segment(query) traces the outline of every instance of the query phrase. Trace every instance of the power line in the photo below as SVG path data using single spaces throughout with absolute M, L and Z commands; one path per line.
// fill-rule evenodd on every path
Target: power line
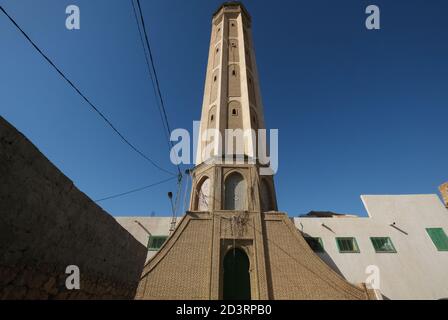
M 156 86 L 157 94 L 160 100 L 160 108 L 162 112 L 167 132 L 168 137 L 169 137 L 171 131 L 167 115 L 163 98 L 161 91 L 160 86 L 155 66 L 151 48 L 148 37 L 140 3 L 140 0 L 137 0 L 137 4 L 140 18 L 144 35 L 145 42 L 148 50 L 150 63 L 151 63 L 153 74 L 154 77 L 151 77 L 152 83 Z M 180 180 L 182 176 L 181 170 L 179 165 L 177 165 L 179 177 Z M 172 141 L 168 138 L 168 142 L 172 148 Z M 135 9 L 134 3 L 132 1 L 134 8 Z M 139 32 L 141 32 L 140 27 L 139 28 Z M 146 50 L 145 53 L 146 56 Z
M 182 212 L 185 212 L 187 207 L 187 193 L 189 181 L 191 180 L 191 172 L 189 169 L 187 173 L 186 172 L 187 178 L 185 183 L 185 187 L 183 199 L 183 205 Z
M 151 68 L 148 56 L 146 52 L 147 51 L 143 37 L 142 31 L 141 29 L 139 20 L 137 14 L 137 10 L 134 3 L 134 0 L 131 0 L 134 15 L 138 29 L 140 40 L 142 46 L 146 64 L 148 73 L 151 81 L 155 100 L 158 107 L 159 114 L 167 141 L 168 143 L 168 147 L 171 148 L 169 136 L 169 131 L 167 127 L 166 129 L 166 124 L 163 117 L 163 112 L 161 108 L 160 101 L 158 98 L 158 94 L 156 88 L 154 79 L 151 70 Z
M 136 0 L 141 24 L 141 29 L 137 16 L 136 8 L 133 0 L 131 0 L 135 16 L 142 45 L 144 52 L 147 67 L 150 77 L 155 97 L 159 107 L 159 112 L 163 126 L 166 131 L 166 136 L 169 149 L 173 148 L 173 144 L 170 138 L 170 134 L 171 130 L 168 119 L 163 98 L 161 91 L 153 56 L 145 23 L 143 16 L 140 0 Z M 183 176 L 179 164 L 177 164 L 178 176 L 178 186 L 173 211 L 172 224 L 171 222 L 170 233 L 173 229 L 173 225 L 176 223 L 177 211 L 179 208 L 179 201 L 181 201 L 182 180 Z M 145 49 L 143 37 L 145 40 L 147 52 Z M 142 34 L 142 29 L 143 29 L 144 38 Z M 149 53 L 149 59 L 147 58 Z
M 68 79 L 65 75 L 37 45 L 33 41 L 25 32 L 16 22 L 5 10 L 1 5 L 0 9 L 9 19 L 22 34 L 40 54 L 59 74 L 88 104 L 113 130 L 121 139 L 125 143 L 138 154 L 158 169 L 171 175 L 175 175 L 175 174 L 163 168 L 132 144 L 112 123 L 82 92 L 74 85 L 72 81 Z
M 93 201 L 98 202 L 99 202 L 111 199 L 116 198 L 144 190 L 154 186 L 156 186 L 169 181 L 176 179 L 176 177 L 172 177 L 167 179 L 148 185 L 125 192 L 113 195 L 96 200 Z

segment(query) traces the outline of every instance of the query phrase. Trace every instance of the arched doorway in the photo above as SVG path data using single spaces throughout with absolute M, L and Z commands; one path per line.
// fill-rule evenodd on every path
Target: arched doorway
M 224 189 L 225 197 L 224 206 L 224 210 L 245 210 L 246 204 L 246 184 L 244 179 L 242 175 L 236 172 L 230 174 L 225 181 Z
M 228 300 L 250 300 L 251 297 L 249 266 L 250 266 L 249 260 L 245 252 L 240 249 L 236 248 L 228 251 L 224 258 L 224 273 L 223 299 Z

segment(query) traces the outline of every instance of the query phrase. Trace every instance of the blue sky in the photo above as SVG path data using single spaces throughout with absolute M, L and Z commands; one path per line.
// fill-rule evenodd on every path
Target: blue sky
M 436 193 L 438 185 L 447 180 L 448 60 L 447 22 L 448 2 L 442 0 L 386 1 L 294 1 L 253 1 L 243 1 L 253 17 L 253 33 L 267 128 L 279 128 L 279 171 L 275 178 L 279 209 L 293 216 L 313 210 L 331 210 L 343 213 L 366 214 L 359 197 L 363 194 L 397 194 Z M 0 0 L 1 4 L 65 73 L 107 116 L 131 141 L 160 164 L 173 170 L 149 78 L 130 0 Z M 87 195 L 96 199 L 163 180 L 168 176 L 145 162 L 117 138 L 112 131 L 36 52 L 4 15 L 0 13 L 0 114 L 20 130 Z M 192 121 L 200 118 L 210 32 L 210 16 L 222 1 L 141 0 L 163 95 L 172 127 L 192 129 Z M 112 215 L 169 215 L 171 211 L 166 193 L 175 190 L 175 181 L 151 189 L 100 203 Z M 365 9 L 371 3 L 381 8 L 381 30 L 369 31 L 364 27 Z M 79 5 L 81 12 L 81 30 L 69 31 L 65 28 L 65 7 L 70 4 Z

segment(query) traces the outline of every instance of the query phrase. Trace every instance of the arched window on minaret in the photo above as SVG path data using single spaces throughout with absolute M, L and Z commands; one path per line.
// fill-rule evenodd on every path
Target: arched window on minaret
M 238 25 L 236 20 L 230 20 L 229 23 L 229 37 L 237 37 L 238 35 Z
M 209 211 L 210 205 L 210 180 L 208 177 L 204 177 L 197 186 L 196 193 L 196 205 L 195 209 L 198 211 Z
M 238 40 L 234 39 L 236 40 L 230 40 L 229 47 L 229 62 L 239 62 L 238 42 Z
M 214 137 L 212 140 L 212 132 L 207 129 L 216 129 L 216 106 L 212 106 L 209 111 L 208 114 L 207 128 L 205 141 L 201 141 L 203 142 L 203 149 L 205 149 L 207 145 L 214 143 Z M 211 150 L 210 155 L 214 155 L 215 148 L 213 147 Z M 208 158 L 208 155 L 205 155 L 206 158 Z
M 228 83 L 229 97 L 240 97 L 241 95 L 240 74 L 240 70 L 238 65 L 237 64 L 233 64 L 229 66 L 229 68 Z
M 211 88 L 210 103 L 213 103 L 217 98 L 218 90 L 218 86 L 219 78 L 218 80 L 219 74 L 219 69 L 218 69 L 214 71 L 212 75 Z
M 212 106 L 209 111 L 208 126 L 208 128 L 213 128 L 214 126 L 215 120 L 216 114 L 215 116 L 216 110 L 216 106 Z
M 242 125 L 243 125 L 242 121 L 241 108 L 241 104 L 237 101 L 231 101 L 228 106 L 228 117 L 227 128 L 230 129 L 242 129 Z
M 218 46 L 215 48 L 214 55 L 214 68 L 218 67 L 220 62 L 220 46 Z
M 241 174 L 237 172 L 233 172 L 226 178 L 224 186 L 224 210 L 246 210 L 246 182 Z
M 221 36 L 222 30 L 221 25 L 219 25 L 216 27 L 215 42 L 217 42 L 221 40 Z

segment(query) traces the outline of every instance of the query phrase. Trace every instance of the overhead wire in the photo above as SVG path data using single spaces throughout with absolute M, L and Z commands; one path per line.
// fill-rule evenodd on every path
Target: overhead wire
M 170 138 L 171 128 L 169 123 L 164 101 L 163 96 L 161 92 L 160 83 L 158 78 L 153 56 L 146 25 L 144 19 L 140 0 L 136 0 L 137 4 L 137 8 L 135 5 L 134 0 L 131 0 L 132 5 L 143 49 L 147 68 L 149 74 L 153 89 L 159 108 L 159 112 L 165 132 L 169 148 L 171 151 L 173 144 Z M 175 225 L 177 217 L 177 211 L 178 211 L 181 199 L 182 183 L 183 175 L 179 164 L 177 164 L 178 176 L 178 186 L 174 203 L 172 221 L 172 225 Z M 178 159 L 177 154 L 175 154 L 177 161 Z
M 6 11 L 1 5 L 0 9 L 13 24 L 22 34 L 35 49 L 59 74 L 88 104 L 111 128 L 120 138 L 120 139 L 139 155 L 150 163 L 155 167 L 162 171 L 171 175 L 175 175 L 170 171 L 165 169 L 159 165 L 152 159 L 140 150 L 126 138 L 106 116 L 94 105 L 68 77 L 64 74 L 60 68 L 56 66 L 53 62 L 37 45 L 28 35 L 18 24 Z
M 173 146 L 173 144 L 169 137 L 171 132 L 171 128 L 169 123 L 164 101 L 163 96 L 161 92 L 160 83 L 158 78 L 151 47 L 147 30 L 140 2 L 140 0 L 136 0 L 137 2 L 137 7 L 141 25 L 137 22 L 139 32 L 141 41 L 144 39 L 148 53 L 148 56 L 145 49 L 144 51 L 147 64 L 148 70 L 150 74 L 150 78 L 153 86 L 153 90 L 156 92 L 157 100 L 159 103 L 159 110 L 161 114 L 162 121 L 164 122 L 164 127 L 166 131 L 166 135 L 170 150 Z M 180 181 L 181 180 L 182 174 L 179 164 L 177 164 L 177 168 Z M 131 0 L 133 7 L 135 16 L 137 16 L 136 9 L 134 2 Z M 151 67 L 150 69 L 149 64 Z
M 140 24 L 140 21 L 137 15 L 137 10 L 133 0 L 131 0 L 133 11 L 137 26 L 139 34 L 140 41 L 142 46 L 146 64 L 147 69 L 152 85 L 155 100 L 158 107 L 159 115 L 162 123 L 164 134 L 166 138 L 168 143 L 168 147 L 171 148 L 171 145 L 169 141 L 169 130 L 166 126 L 166 123 L 163 117 L 163 112 L 161 108 L 160 101 L 158 98 L 158 94 L 156 88 L 157 87 L 153 84 L 155 83 L 151 69 L 150 63 L 149 60 L 147 53 L 147 49 L 144 42 L 143 35 Z
M 171 177 L 161 181 L 148 185 L 138 188 L 134 189 L 124 192 L 105 197 L 95 200 L 93 201 L 97 202 L 100 202 L 120 197 L 148 189 L 152 187 L 156 186 L 169 181 L 176 179 L 178 177 Z

